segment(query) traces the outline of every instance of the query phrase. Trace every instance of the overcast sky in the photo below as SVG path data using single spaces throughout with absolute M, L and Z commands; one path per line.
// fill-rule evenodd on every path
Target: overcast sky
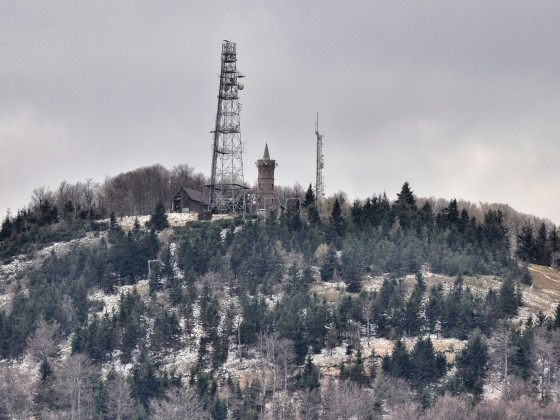
M 277 159 L 276 184 L 286 185 L 315 183 L 315 120 L 317 110 L 324 137 L 326 195 L 342 190 L 352 198 L 363 198 L 385 191 L 392 200 L 406 180 L 417 195 L 506 203 L 521 211 L 560 222 L 560 197 L 557 186 L 560 175 L 560 2 L 554 1 L 317 1 L 104 1 L 0 0 L 0 216 L 9 208 L 14 212 L 28 204 L 33 188 L 45 186 L 55 190 L 62 180 L 103 182 L 105 177 L 158 162 L 169 168 L 184 162 L 209 176 L 211 163 L 211 134 L 215 121 L 222 39 L 237 41 L 238 69 L 247 76 L 240 96 L 242 140 L 246 142 L 245 179 L 250 184 L 256 180 L 255 164 L 268 141 L 271 157 Z

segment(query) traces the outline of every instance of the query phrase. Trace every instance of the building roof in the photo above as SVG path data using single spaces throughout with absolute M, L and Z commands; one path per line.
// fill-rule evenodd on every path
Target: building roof
M 191 189 L 184 187 L 183 186 L 179 192 L 184 191 L 191 200 L 205 204 L 204 196 L 202 192 Z
M 263 157 L 263 159 L 270 159 L 270 157 L 267 143 L 266 142 L 264 154 Z

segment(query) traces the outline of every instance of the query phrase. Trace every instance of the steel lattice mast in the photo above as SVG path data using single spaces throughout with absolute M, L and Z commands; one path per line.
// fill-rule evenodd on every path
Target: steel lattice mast
M 325 194 L 325 188 L 323 175 L 322 171 L 324 166 L 324 158 L 322 150 L 323 140 L 323 134 L 319 134 L 318 121 L 318 111 L 317 113 L 317 120 L 315 126 L 315 132 L 317 139 L 317 152 L 316 175 L 316 188 L 315 186 L 316 194 L 316 201 L 318 204 Z
M 242 211 L 244 207 L 244 190 L 248 188 L 244 184 L 243 166 L 243 145 L 241 140 L 239 112 L 241 107 L 238 100 L 238 91 L 243 89 L 243 83 L 237 80 L 244 77 L 236 68 L 236 43 L 225 40 L 222 45 L 221 68 L 216 122 L 213 139 L 213 145 L 211 177 L 211 181 L 209 185 L 209 200 L 210 208 L 221 213 Z

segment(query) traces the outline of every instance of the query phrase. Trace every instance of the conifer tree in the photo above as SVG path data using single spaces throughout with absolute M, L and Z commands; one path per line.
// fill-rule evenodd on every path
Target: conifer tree
M 359 347 L 354 358 L 350 354 L 346 364 L 342 363 L 341 366 L 340 375 L 339 376 L 341 380 L 349 379 L 354 382 L 360 387 L 368 385 L 370 379 L 366 373 L 362 356 L 361 350 Z
M 337 241 L 344 233 L 345 227 L 345 223 L 344 219 L 342 215 L 342 210 L 340 202 L 337 196 L 335 200 L 331 213 L 329 222 L 330 224 L 330 232 L 332 241 Z
M 548 238 L 546 226 L 543 222 L 540 226 L 535 239 L 535 262 L 540 265 L 551 266 L 551 251 L 548 242 Z
M 390 374 L 395 377 L 407 380 L 410 378 L 411 371 L 410 356 L 404 342 L 400 338 L 395 341 L 392 353 L 383 357 L 382 366 L 383 371 Z
M 431 339 L 429 337 L 418 339 L 410 355 L 411 367 L 412 367 L 411 378 L 413 386 L 420 388 L 439 379 L 445 374 L 446 368 L 446 360 L 444 354 L 436 354 Z
M 522 283 L 529 286 L 533 284 L 532 276 L 531 276 L 527 263 L 523 263 L 521 269 L 521 283 Z
M 321 225 L 321 221 L 319 213 L 316 204 L 313 204 L 308 207 L 308 220 L 312 227 L 318 227 Z
M 308 207 L 315 203 L 315 195 L 311 182 L 306 192 L 303 204 L 303 207 Z
M 326 256 L 322 266 L 320 270 L 321 275 L 321 279 L 326 282 L 331 281 L 333 278 L 335 271 L 338 267 L 338 260 L 336 254 L 336 250 L 331 244 L 328 248 Z
M 499 310 L 502 316 L 509 317 L 516 315 L 519 304 L 519 301 L 512 279 L 508 277 L 504 278 L 499 292 L 498 299 Z
M 425 283 L 421 274 L 419 272 L 416 276 L 417 282 L 405 307 L 404 312 L 404 320 L 406 332 L 409 336 L 417 335 L 419 333 L 422 322 L 421 312 L 423 295 L 426 289 Z
M 521 232 L 517 235 L 517 249 L 516 253 L 519 258 L 524 261 L 529 262 L 534 262 L 535 250 L 535 242 L 533 236 L 533 231 L 530 225 L 526 225 L 521 228 Z
M 164 229 L 169 227 L 169 223 L 168 220 L 163 203 L 160 200 L 156 205 L 153 213 L 148 223 L 149 226 L 157 231 L 160 231 Z
M 305 364 L 302 370 L 299 375 L 298 382 L 298 387 L 303 390 L 312 391 L 320 387 L 320 375 L 319 370 L 313 361 L 309 354 L 306 359 Z
M 148 409 L 149 403 L 152 398 L 157 397 L 163 394 L 164 390 L 160 381 L 156 373 L 156 370 L 150 357 L 143 346 L 137 361 L 132 367 L 130 371 L 129 378 L 132 394 L 138 403 L 141 403 L 146 410 Z
M 415 214 L 417 210 L 416 201 L 410 188 L 408 182 L 405 182 L 402 187 L 401 192 L 397 195 L 397 199 L 394 205 L 394 208 L 396 215 L 399 219 L 400 224 L 403 229 L 406 229 L 410 227 L 413 221 Z
M 560 328 L 560 303 L 558 303 L 555 310 L 555 315 L 553 327 L 556 329 Z
M 484 380 L 486 375 L 488 358 L 488 346 L 480 330 L 475 330 L 470 335 L 466 347 L 461 352 L 456 361 L 457 371 L 457 376 L 467 391 L 472 393 L 477 397 L 481 395 L 483 391 Z
M 0 241 L 9 238 L 14 230 L 14 224 L 11 219 L 10 215 L 8 213 L 2 223 L 0 231 Z
M 415 210 L 416 208 L 416 201 L 413 194 L 412 190 L 411 190 L 408 182 L 405 182 L 402 187 L 400 193 L 397 194 L 397 199 L 396 203 L 402 206 L 405 206 Z

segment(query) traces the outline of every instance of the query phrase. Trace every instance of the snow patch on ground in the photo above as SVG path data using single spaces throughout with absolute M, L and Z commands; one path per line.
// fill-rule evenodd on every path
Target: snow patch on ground
M 187 223 L 198 220 L 198 213 L 166 213 L 169 224 L 171 227 L 178 226 L 185 226 Z M 145 227 L 146 222 L 150 221 L 151 215 L 141 215 L 139 216 L 125 216 L 117 219 L 118 225 L 122 227 L 125 231 L 133 229 L 136 219 L 137 219 L 141 227 Z M 212 215 L 212 221 L 223 219 L 233 218 L 233 216 L 228 214 L 216 214 Z M 102 221 L 108 223 L 109 223 L 109 218 Z
M 98 233 L 88 232 L 84 237 L 65 242 L 56 243 L 38 250 L 34 252 L 32 256 L 24 255 L 19 255 L 14 257 L 13 261 L 8 264 L 0 264 L 0 299 L 0 308 L 10 304 L 12 299 L 13 295 L 10 291 L 6 290 L 7 285 L 11 283 L 15 279 L 17 275 L 33 267 L 37 267 L 45 258 L 54 253 L 59 256 L 68 252 L 75 246 L 87 245 L 91 245 L 99 243 L 102 237 L 106 237 L 105 233 Z
M 98 316 L 102 316 L 106 313 L 110 315 L 112 314 L 113 310 L 117 311 L 121 293 L 125 295 L 132 292 L 135 287 L 142 296 L 149 288 L 148 279 L 139 280 L 135 285 L 128 285 L 118 286 L 115 293 L 111 294 L 106 294 L 102 291 L 98 290 L 90 294 L 88 298 L 93 301 L 103 301 L 103 309 L 97 313 Z

